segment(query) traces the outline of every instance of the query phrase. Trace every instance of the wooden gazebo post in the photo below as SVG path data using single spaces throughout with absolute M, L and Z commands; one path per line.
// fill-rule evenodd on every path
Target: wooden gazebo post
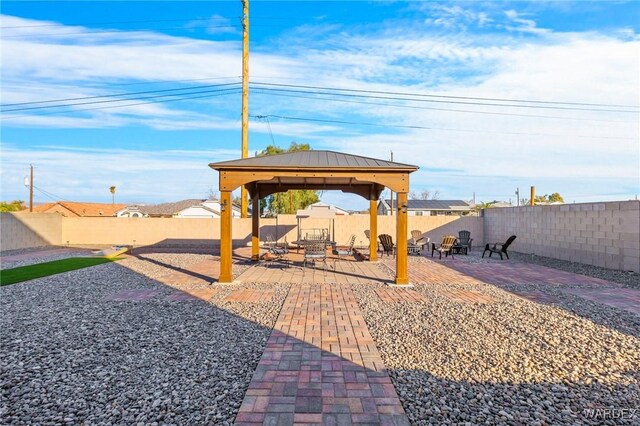
M 396 239 L 396 274 L 395 285 L 405 285 L 409 283 L 408 276 L 408 248 L 407 239 L 408 219 L 407 214 L 408 196 L 407 192 L 397 192 L 397 212 Z
M 219 282 L 233 282 L 232 263 L 232 196 L 232 191 L 221 191 L 221 207 L 220 232 L 220 269 Z
M 259 248 L 260 240 L 259 230 L 260 210 L 259 206 L 260 204 L 260 199 L 256 190 L 254 192 L 252 199 L 252 257 L 251 255 L 252 261 L 259 261 L 260 253 L 260 246 Z
M 370 227 L 369 261 L 377 261 L 377 200 L 372 198 L 375 194 L 372 193 L 370 201 Z

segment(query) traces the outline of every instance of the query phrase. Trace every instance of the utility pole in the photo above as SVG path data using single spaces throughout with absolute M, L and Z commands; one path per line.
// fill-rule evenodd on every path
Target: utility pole
M 515 192 L 516 196 L 517 203 L 517 207 L 521 206 L 520 205 L 520 201 L 519 188 L 517 188 Z
M 390 208 L 391 216 L 393 216 L 393 210 L 394 212 L 393 203 L 393 192 L 390 188 Z M 390 151 L 390 161 L 393 162 L 393 151 Z
M 29 195 L 29 211 L 33 213 L 33 187 L 34 175 L 33 170 L 33 166 L 31 163 L 30 168 L 30 176 Z
M 473 193 L 473 203 L 475 206 L 476 202 L 476 199 L 475 190 Z
M 530 205 L 533 206 L 535 205 L 535 186 L 531 186 L 530 193 Z
M 242 24 L 243 30 L 242 72 L 242 126 L 241 130 L 242 148 L 242 158 L 248 158 L 248 115 L 249 101 L 248 97 L 249 71 L 249 0 L 242 0 L 243 10 Z M 241 188 L 241 218 L 248 218 L 248 203 L 247 190 L 244 184 Z

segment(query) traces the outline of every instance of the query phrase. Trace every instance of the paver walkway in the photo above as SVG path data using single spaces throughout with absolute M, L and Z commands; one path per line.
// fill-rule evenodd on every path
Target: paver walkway
M 302 267 L 302 256 L 290 253 L 291 264 L 287 265 L 278 261 L 266 262 L 261 262 L 253 266 L 238 277 L 235 281 L 246 283 L 254 282 L 267 283 L 308 283 L 336 283 L 340 284 L 377 282 L 388 283 L 392 282 L 392 277 L 376 265 L 368 262 L 363 262 L 339 260 L 334 263 L 333 259 L 329 258 L 326 267 L 320 263 L 316 267 L 310 266 Z
M 370 424 L 409 425 L 408 420 L 349 286 L 322 284 L 296 284 L 290 290 L 243 401 L 236 419 L 236 424 L 245 425 L 267 424 L 271 425 L 310 424 L 345 425 L 364 423 Z

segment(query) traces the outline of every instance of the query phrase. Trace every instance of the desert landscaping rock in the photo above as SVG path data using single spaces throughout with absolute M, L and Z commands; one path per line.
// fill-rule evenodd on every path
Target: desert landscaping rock
M 528 424 L 602 424 L 602 420 L 585 417 L 583 410 L 591 408 L 640 408 L 640 341 L 637 336 L 640 328 L 631 323 L 626 324 L 634 334 L 627 334 L 607 326 L 605 319 L 610 318 L 619 311 L 599 304 L 592 304 L 579 315 L 561 307 L 531 303 L 491 285 L 449 284 L 419 284 L 414 288 L 425 295 L 427 303 L 399 303 L 389 310 L 374 293 L 374 285 L 352 285 L 370 331 L 374 338 L 411 422 L 415 424 L 495 424 L 499 423 Z M 489 304 L 466 304 L 453 301 L 442 295 L 444 290 L 453 288 L 479 291 L 492 297 L 497 302 Z M 639 418 L 615 419 L 622 424 L 637 424 Z M 582 299 L 564 300 L 564 304 L 581 303 Z
M 0 305 L 3 313 L 0 319 L 2 356 L 0 371 L 0 390 L 3 403 L 0 412 L 0 424 L 232 424 L 247 387 L 287 292 L 288 286 L 272 285 L 274 297 L 256 304 L 223 302 L 224 295 L 235 289 L 256 287 L 251 284 L 227 285 L 210 300 L 170 301 L 167 296 L 179 291 L 155 281 L 167 271 L 141 259 L 130 258 L 122 263 L 111 263 L 1 288 Z M 131 289 L 156 290 L 148 300 L 116 302 L 108 299 L 109 295 Z M 151 256 L 155 260 L 175 266 L 184 266 L 201 260 L 200 255 L 164 254 Z

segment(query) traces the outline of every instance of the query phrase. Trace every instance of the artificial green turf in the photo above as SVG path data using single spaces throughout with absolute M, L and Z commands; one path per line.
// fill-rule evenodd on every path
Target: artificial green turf
M 118 260 L 117 258 L 111 259 L 100 257 L 75 257 L 36 264 L 4 270 L 0 271 L 0 286 L 3 286 L 34 279 L 88 267 L 106 263 Z

